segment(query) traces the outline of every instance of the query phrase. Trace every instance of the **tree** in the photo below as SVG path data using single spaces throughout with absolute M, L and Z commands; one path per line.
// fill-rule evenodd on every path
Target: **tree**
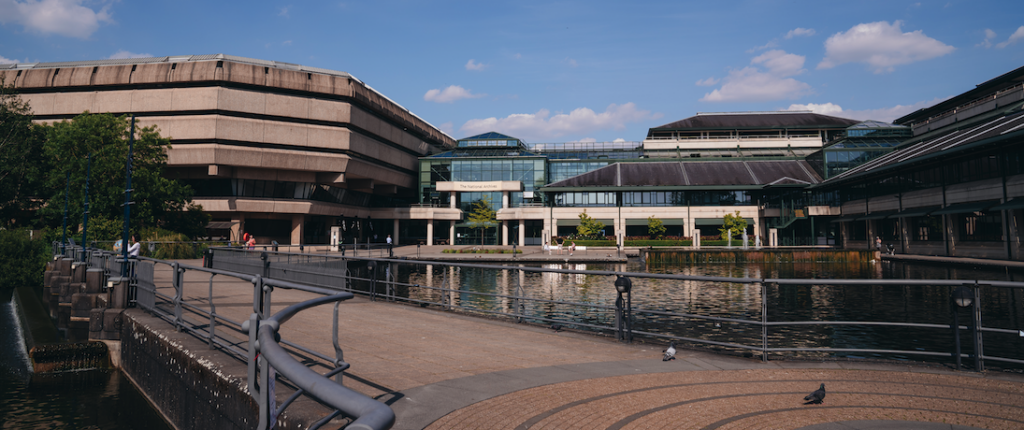
M 595 220 L 587 214 L 585 210 L 579 214 L 580 223 L 577 229 L 577 233 L 581 238 L 588 239 L 596 239 L 600 238 L 600 232 L 605 228 L 605 224 Z
M 473 202 L 473 209 L 468 216 L 468 225 L 472 228 L 480 228 L 481 232 L 481 245 L 483 245 L 486 229 L 497 225 L 496 218 L 496 211 L 491 208 L 490 199 L 486 196 L 481 199 Z
M 0 167 L 0 222 L 0 227 L 10 228 L 21 223 L 31 208 L 33 199 L 38 192 L 42 166 L 42 126 L 33 126 L 30 106 L 18 96 L 13 87 L 6 84 L 0 76 Z
M 745 231 L 747 227 L 747 221 L 740 216 L 740 212 L 736 210 L 735 215 L 731 214 L 726 214 L 723 218 L 723 226 L 719 229 L 723 240 L 729 240 Z
M 666 228 L 661 220 L 652 216 L 648 218 L 648 232 L 651 238 L 658 239 L 662 238 L 666 230 Z
M 88 158 L 91 154 L 89 182 L 90 226 L 93 219 L 122 222 L 130 121 L 125 116 L 117 117 L 110 114 L 91 114 L 86 112 L 70 121 L 58 122 L 46 127 L 43 151 L 48 171 L 45 182 L 46 203 L 39 213 L 53 225 L 59 225 L 64 207 L 66 175 L 70 174 L 70 202 L 68 206 L 69 227 L 82 219 L 84 191 Z M 193 191 L 188 186 L 161 176 L 167 160 L 166 150 L 170 148 L 169 139 L 161 137 L 156 126 L 137 127 L 133 153 L 131 229 L 137 231 L 147 227 L 157 227 L 187 208 Z

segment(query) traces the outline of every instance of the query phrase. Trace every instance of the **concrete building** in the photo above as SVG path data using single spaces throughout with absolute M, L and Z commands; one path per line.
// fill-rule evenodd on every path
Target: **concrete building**
M 330 227 L 344 222 L 350 239 L 364 241 L 376 233 L 380 242 L 388 234 L 398 235 L 400 219 L 411 219 L 410 204 L 417 201 L 418 158 L 454 145 L 454 139 L 347 73 L 291 64 L 217 54 L 100 61 L 0 65 L 0 72 L 8 85 L 13 84 L 30 105 L 37 121 L 60 121 L 87 112 L 135 115 L 141 125 L 157 125 L 162 135 L 171 139 L 166 175 L 189 182 L 197 194 L 193 200 L 214 216 L 210 232 L 238 240 L 242 231 L 253 233 L 261 244 L 277 241 L 283 244 L 327 243 Z

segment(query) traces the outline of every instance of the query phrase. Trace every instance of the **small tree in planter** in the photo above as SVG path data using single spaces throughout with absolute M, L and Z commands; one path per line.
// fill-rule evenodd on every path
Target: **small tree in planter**
M 727 240 L 730 247 L 732 238 L 732 237 L 741 233 L 747 229 L 747 221 L 740 216 L 740 212 L 736 210 L 735 215 L 731 214 L 726 214 L 723 218 L 723 226 L 719 229 L 723 240 Z
M 663 236 L 666 231 L 666 228 L 661 220 L 652 216 L 648 218 L 648 232 L 651 239 L 655 239 L 660 240 Z
M 590 240 L 599 239 L 603 239 L 600 235 L 601 230 L 605 229 L 605 224 L 595 220 L 585 212 L 579 213 L 580 223 L 577 229 L 577 233 L 581 238 Z
M 473 203 L 473 209 L 468 215 L 467 224 L 472 228 L 481 228 L 481 245 L 484 245 L 484 237 L 487 229 L 497 225 L 496 218 L 496 211 L 492 209 L 489 198 L 485 197 Z

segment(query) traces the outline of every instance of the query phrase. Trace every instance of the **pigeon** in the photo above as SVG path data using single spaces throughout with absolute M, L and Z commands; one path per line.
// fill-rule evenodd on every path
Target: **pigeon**
M 564 327 L 560 324 L 555 323 L 557 324 L 552 324 L 550 328 L 556 332 L 560 332 L 563 328 Z
M 819 404 L 823 403 L 823 400 L 826 394 L 824 384 L 822 383 L 819 389 L 804 397 L 804 400 L 808 402 L 804 404 Z
M 666 361 L 675 360 L 676 349 L 675 348 L 675 343 L 676 342 L 672 341 L 667 349 L 663 351 L 664 353 L 663 361 Z

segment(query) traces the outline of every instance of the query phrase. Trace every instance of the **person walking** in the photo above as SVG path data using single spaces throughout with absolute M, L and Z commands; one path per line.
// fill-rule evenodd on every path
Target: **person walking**
M 576 245 L 574 241 L 572 241 L 570 247 L 570 256 L 572 256 L 576 248 Z
M 254 235 L 250 234 L 248 240 L 246 244 L 249 250 L 253 250 L 255 249 L 256 241 Z
M 876 236 L 876 250 L 881 251 L 882 241 L 879 236 Z
M 389 257 L 393 257 L 393 242 L 390 234 L 389 234 L 386 239 L 386 243 L 388 248 L 389 253 Z

